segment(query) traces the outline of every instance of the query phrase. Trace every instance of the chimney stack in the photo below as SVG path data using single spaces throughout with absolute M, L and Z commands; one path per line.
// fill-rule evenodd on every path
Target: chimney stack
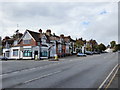
M 69 40 L 71 37 L 72 36 L 68 36 Z
M 50 36 L 51 34 L 51 30 L 49 29 L 46 30 L 46 35 Z
M 42 33 L 42 29 L 39 29 L 39 32 Z
M 63 38 L 64 38 L 64 34 L 61 34 L 60 37 Z

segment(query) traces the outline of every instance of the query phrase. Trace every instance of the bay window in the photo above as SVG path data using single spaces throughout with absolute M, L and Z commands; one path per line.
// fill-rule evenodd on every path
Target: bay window
M 32 51 L 28 50 L 26 50 L 23 52 L 23 56 L 26 57 L 32 57 Z
M 18 49 L 14 49 L 13 52 L 13 56 L 18 56 Z
M 41 54 L 42 57 L 47 57 L 47 53 L 48 55 L 47 51 L 42 51 Z

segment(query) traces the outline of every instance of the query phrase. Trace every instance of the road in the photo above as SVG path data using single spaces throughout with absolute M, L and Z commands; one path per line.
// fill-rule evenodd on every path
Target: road
M 118 86 L 118 82 L 120 79 L 120 66 L 117 73 L 108 87 L 109 88 L 114 88 L 115 90 L 116 87 L 120 88 L 120 86 Z
M 98 88 L 110 72 L 118 62 L 118 53 L 104 53 L 106 54 L 101 54 L 84 57 L 80 57 L 72 56 L 65 58 L 63 58 L 58 61 L 30 61 L 32 60 L 24 61 L 3 61 L 2 64 L 2 84 L 2 88 Z

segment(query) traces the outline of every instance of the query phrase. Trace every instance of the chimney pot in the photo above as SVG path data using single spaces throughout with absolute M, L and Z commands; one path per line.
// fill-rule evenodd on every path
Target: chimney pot
M 59 36 L 63 38 L 64 36 L 64 34 L 62 34 Z
M 49 29 L 46 30 L 46 35 L 50 36 L 51 34 L 51 30 Z
M 42 33 L 42 29 L 39 29 L 39 32 Z

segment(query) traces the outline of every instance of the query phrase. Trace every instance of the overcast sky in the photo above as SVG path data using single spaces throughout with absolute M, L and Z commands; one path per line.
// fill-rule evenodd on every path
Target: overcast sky
M 54 33 L 57 35 L 63 34 L 67 36 L 68 35 L 69 35 L 74 39 L 82 37 L 82 38 L 87 40 L 94 39 L 98 41 L 98 43 L 103 43 L 107 45 L 111 41 L 113 40 L 118 41 L 118 3 L 116 2 L 112 3 L 114 2 L 1 2 L 0 5 L 0 22 L 1 20 L 0 27 L 0 37 L 1 35 L 3 39 L 4 36 L 10 36 L 18 29 L 20 30 L 20 32 L 24 33 L 25 30 L 28 29 L 35 31 L 37 31 L 41 28 L 45 33 L 46 29 L 51 29 L 52 31 L 52 33 Z M 17 23 L 19 27 L 17 28 Z

